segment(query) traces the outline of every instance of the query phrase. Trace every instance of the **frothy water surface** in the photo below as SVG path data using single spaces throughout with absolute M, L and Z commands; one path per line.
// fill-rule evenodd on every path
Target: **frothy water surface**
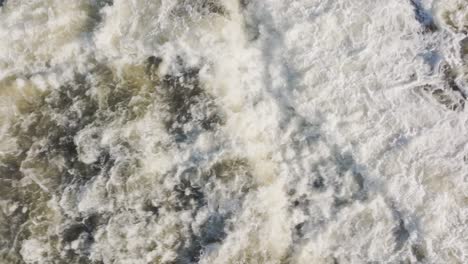
M 98 264 L 188 263 L 341 263 L 468 263 L 468 119 L 466 101 L 468 94 L 468 4 L 463 0 L 124 0 L 2 0 L 0 7 L 0 263 L 93 263 Z

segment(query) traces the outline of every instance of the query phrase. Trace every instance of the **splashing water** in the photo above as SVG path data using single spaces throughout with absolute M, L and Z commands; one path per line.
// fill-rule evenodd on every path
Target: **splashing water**
M 0 263 L 112 263 L 116 264 L 177 263 L 468 263 L 468 118 L 465 104 L 468 93 L 468 4 L 465 0 L 153 0 L 2 0 L 0 12 Z

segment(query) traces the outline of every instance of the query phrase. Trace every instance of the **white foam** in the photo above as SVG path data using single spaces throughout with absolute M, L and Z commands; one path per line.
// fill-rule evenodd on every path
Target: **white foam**
M 69 249 L 104 263 L 196 262 L 205 263 L 395 263 L 401 261 L 436 263 L 463 263 L 467 261 L 466 253 L 467 127 L 466 110 L 451 111 L 421 87 L 428 84 L 440 87 L 448 83 L 442 69 L 444 62 L 451 66 L 461 91 L 466 93 L 467 71 L 461 48 L 467 25 L 467 4 L 461 0 L 421 0 L 420 7 L 433 14 L 439 30 L 425 33 L 410 1 L 364 0 L 360 1 L 276 0 L 232 1 L 216 1 L 225 8 L 216 15 L 196 8 L 200 1 L 169 1 L 118 0 L 98 10 L 98 1 L 9 1 L 0 11 L 0 94 L 6 100 L 1 100 L 1 158 L 21 151 L 20 133 L 11 133 L 9 122 L 19 122 L 26 133 L 38 114 L 18 110 L 26 104 L 60 90 L 80 76 L 92 86 L 83 97 L 72 98 L 69 109 L 54 110 L 51 119 L 66 125 L 69 111 L 83 119 L 89 117 L 104 120 L 73 130 L 76 160 L 48 149 L 47 133 L 32 143 L 21 166 L 23 189 L 37 185 L 50 195 L 45 232 L 50 238 L 62 235 L 57 223 L 66 226 L 76 218 L 98 215 L 103 222 L 92 228 L 92 244 L 83 235 L 70 242 L 43 242 L 36 237 L 45 233 L 34 232 L 20 245 L 20 253 L 26 263 L 54 261 L 55 251 Z M 222 120 L 212 129 L 203 129 L 195 122 L 186 122 L 182 128 L 189 139 L 177 141 L 167 124 L 172 120 L 171 103 L 155 86 L 164 86 L 165 78 L 184 78 L 184 70 L 197 68 L 202 91 L 197 105 L 189 107 L 193 118 L 203 119 L 206 112 L 216 111 Z M 150 55 L 162 58 L 157 81 L 144 79 L 148 70 L 144 63 Z M 102 166 L 95 173 L 69 183 L 63 176 L 76 177 L 77 164 L 87 167 Z M 123 100 L 125 96 L 133 96 L 124 110 L 109 110 L 111 101 Z M 97 104 L 94 117 L 84 107 L 87 98 Z M 145 109 L 142 114 L 129 118 L 132 107 Z M 439 54 L 438 62 L 431 66 L 430 52 Z M 130 92 L 111 98 L 117 88 Z M 101 21 L 90 20 L 91 16 L 99 16 Z M 71 185 L 56 187 L 57 182 Z

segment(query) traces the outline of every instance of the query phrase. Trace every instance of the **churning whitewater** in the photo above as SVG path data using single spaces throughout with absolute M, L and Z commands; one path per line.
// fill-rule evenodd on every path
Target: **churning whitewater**
M 261 264 L 468 263 L 468 3 L 463 0 L 47 0 L 0 0 L 0 264 L 144 264 L 148 263 Z

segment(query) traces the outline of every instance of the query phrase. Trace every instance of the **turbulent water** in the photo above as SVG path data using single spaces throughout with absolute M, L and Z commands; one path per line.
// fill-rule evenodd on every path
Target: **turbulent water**
M 468 110 L 465 103 L 468 93 L 468 2 L 462 0 L 72 0 L 0 0 L 0 263 L 72 264 L 215 263 L 245 264 L 442 263 L 468 263 Z

